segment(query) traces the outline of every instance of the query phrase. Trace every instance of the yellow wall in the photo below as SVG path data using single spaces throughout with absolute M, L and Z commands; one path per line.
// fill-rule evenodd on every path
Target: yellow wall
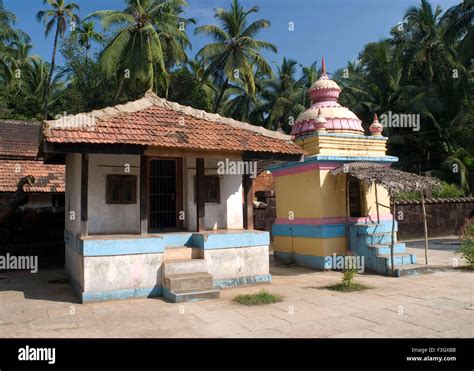
M 277 218 L 288 219 L 290 211 L 293 211 L 295 219 L 306 218 L 324 218 L 345 217 L 347 213 L 346 184 L 346 176 L 342 175 L 336 176 L 331 175 L 329 170 L 314 170 L 308 172 L 277 177 L 275 179 Z M 362 193 L 361 198 L 363 203 L 362 208 L 364 216 L 368 214 L 372 216 L 377 215 L 376 207 L 375 184 L 368 185 L 363 181 L 361 185 Z M 389 207 L 390 203 L 388 192 L 381 186 L 377 186 L 378 202 Z M 379 211 L 380 215 L 390 213 L 389 209 L 379 205 Z
M 321 206 L 320 217 L 326 218 L 329 217 L 344 217 L 347 215 L 346 208 L 346 179 L 345 175 L 337 176 L 330 175 L 329 170 L 320 170 L 320 177 L 321 181 L 320 184 Z
M 363 197 L 365 200 L 365 204 L 363 209 L 365 215 L 377 216 L 376 198 L 375 191 L 375 184 L 369 185 L 363 181 L 361 189 L 362 189 L 364 193 Z M 390 199 L 387 190 L 381 186 L 377 186 L 377 191 L 378 203 L 383 205 L 390 206 Z M 391 211 L 387 208 L 379 205 L 379 211 L 380 215 L 387 214 Z
M 293 237 L 293 243 L 291 237 L 281 236 L 274 236 L 274 251 L 277 252 L 294 253 L 302 255 L 317 256 L 327 256 L 335 253 L 339 255 L 345 255 L 347 248 L 347 241 L 346 237 L 326 238 Z
M 321 204 L 320 183 L 319 170 L 307 171 L 309 172 L 276 177 L 275 182 L 277 218 L 288 219 L 291 211 L 295 219 L 304 218 L 318 218 L 321 214 Z

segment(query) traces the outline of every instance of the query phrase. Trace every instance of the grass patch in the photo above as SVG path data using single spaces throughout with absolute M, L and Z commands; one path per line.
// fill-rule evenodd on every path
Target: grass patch
M 281 296 L 273 294 L 263 289 L 257 293 L 253 294 L 249 294 L 239 295 L 233 299 L 234 301 L 240 304 L 249 306 L 254 305 L 268 304 L 280 302 L 284 299 Z
M 340 292 L 349 292 L 360 291 L 370 289 L 373 287 L 359 283 L 355 282 L 353 282 L 349 284 L 340 283 L 333 285 L 322 287 L 323 289 L 327 289 Z

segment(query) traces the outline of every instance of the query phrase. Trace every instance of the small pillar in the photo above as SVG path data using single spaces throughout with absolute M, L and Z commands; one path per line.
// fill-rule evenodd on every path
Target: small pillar
M 81 157 L 81 188 L 80 197 L 81 211 L 80 215 L 81 219 L 80 227 L 81 231 L 81 237 L 88 236 L 88 190 L 89 168 L 89 163 L 88 154 L 83 153 Z
M 244 200 L 243 215 L 243 223 L 244 229 L 252 230 L 254 229 L 253 222 L 253 180 L 249 174 L 245 174 L 242 179 L 243 187 Z
M 197 232 L 205 231 L 205 169 L 204 158 L 196 158 L 196 196 L 197 228 L 196 226 Z

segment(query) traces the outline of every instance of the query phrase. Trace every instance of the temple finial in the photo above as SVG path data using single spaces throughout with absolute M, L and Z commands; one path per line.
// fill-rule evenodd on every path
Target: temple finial
M 378 117 L 376 113 L 375 113 L 374 117 L 374 121 L 372 123 L 369 127 L 369 132 L 370 130 L 371 135 L 376 136 L 382 136 L 383 126 L 382 124 L 378 122 Z
M 321 75 L 325 75 L 327 74 L 326 69 L 324 58 L 324 57 L 323 55 L 322 60 Z

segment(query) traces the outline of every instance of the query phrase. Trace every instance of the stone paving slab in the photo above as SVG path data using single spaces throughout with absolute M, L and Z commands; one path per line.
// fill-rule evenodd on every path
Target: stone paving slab
M 371 274 L 356 275 L 356 280 L 373 288 L 359 292 L 343 293 L 327 290 L 324 286 L 339 283 L 342 277 L 340 272 L 316 272 L 300 267 L 271 264 L 272 284 L 255 285 L 222 290 L 220 299 L 176 304 L 158 298 L 79 304 L 69 284 L 51 284 L 47 281 L 65 276 L 62 270 L 42 271 L 35 275 L 24 272 L 12 272 L 1 274 L 9 277 L 0 281 L 0 337 L 61 337 L 121 337 L 192 338 L 215 337 L 264 338 L 345 338 L 408 337 L 459 337 L 466 338 L 474 336 L 474 272 L 450 267 L 454 251 L 436 249 L 430 256 L 441 268 L 424 275 L 399 278 L 387 277 Z M 238 295 L 258 292 L 263 288 L 284 298 L 282 302 L 268 305 L 254 306 L 244 306 L 232 301 Z M 421 260 L 421 248 L 413 248 Z

